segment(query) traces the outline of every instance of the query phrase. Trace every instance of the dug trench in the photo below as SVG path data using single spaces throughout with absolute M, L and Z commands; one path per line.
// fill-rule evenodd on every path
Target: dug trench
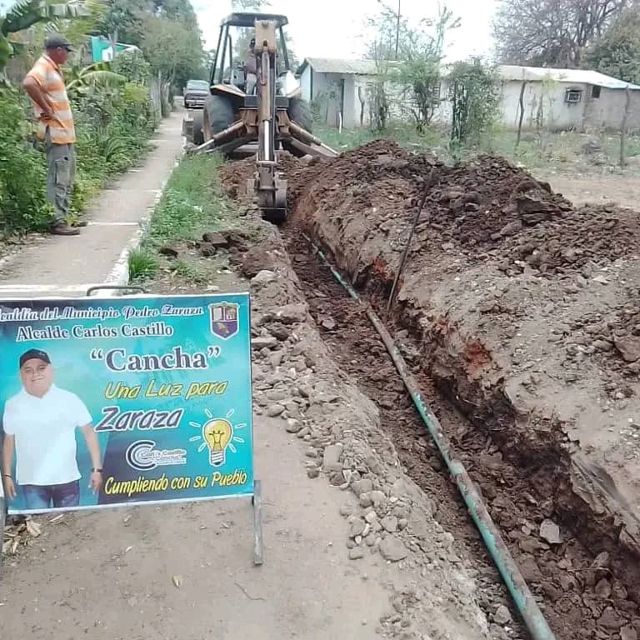
M 411 155 L 390 143 L 376 142 L 332 160 L 307 164 L 285 158 L 293 216 L 283 231 L 292 260 L 318 326 L 342 367 L 358 379 L 364 391 L 376 401 L 405 469 L 439 508 L 439 516 L 459 541 L 480 553 L 478 540 L 460 508 L 453 510 L 454 491 L 377 335 L 366 321 L 362 308 L 351 300 L 301 236 L 302 231 L 319 244 L 371 305 L 384 317 L 460 458 L 470 471 L 523 574 L 544 605 L 545 613 L 558 638 L 637 639 L 640 635 L 640 571 L 637 530 L 639 456 L 634 411 L 638 412 L 638 295 L 638 214 L 624 209 L 576 208 L 548 187 L 500 159 L 485 157 L 468 166 L 447 168 L 432 157 Z M 419 196 L 429 186 L 425 207 L 391 315 L 383 313 Z M 225 183 L 233 196 L 251 166 L 239 164 L 226 170 Z

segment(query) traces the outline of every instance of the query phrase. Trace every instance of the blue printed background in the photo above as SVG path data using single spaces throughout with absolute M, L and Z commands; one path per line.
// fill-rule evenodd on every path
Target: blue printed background
M 54 384 L 79 396 L 91 413 L 94 426 L 102 419 L 104 407 L 117 405 L 121 412 L 147 410 L 172 411 L 183 408 L 185 412 L 178 429 L 169 429 L 100 433 L 99 438 L 104 460 L 104 478 L 120 481 L 161 478 L 163 474 L 168 478 L 206 476 L 209 480 L 207 488 L 188 488 L 135 494 L 130 497 L 120 495 L 94 494 L 88 488 L 92 465 L 84 438 L 78 429 L 77 435 L 78 461 L 81 474 L 81 507 L 101 506 L 146 501 L 170 501 L 212 498 L 253 493 L 253 459 L 250 342 L 250 303 L 248 294 L 203 296 L 99 298 L 0 302 L 0 311 L 6 313 L 15 308 L 29 308 L 35 311 L 72 306 L 76 309 L 114 308 L 121 312 L 127 307 L 161 310 L 166 304 L 175 307 L 202 307 L 204 315 L 181 317 L 160 316 L 151 318 L 59 320 L 27 322 L 0 322 L 0 407 L 4 413 L 4 403 L 21 389 L 18 367 L 19 356 L 32 347 L 48 352 L 55 370 Z M 221 348 L 220 357 L 208 357 L 209 369 L 147 372 L 111 372 L 103 361 L 91 359 L 91 351 L 124 348 L 129 355 L 161 354 L 170 352 L 179 345 L 186 353 L 204 352 L 216 347 Z M 120 328 L 125 324 L 142 328 L 160 320 L 174 329 L 172 337 L 100 338 L 16 342 L 18 327 L 29 325 L 35 329 L 57 325 L 69 330 L 74 326 Z M 136 470 L 126 463 L 125 453 L 130 444 L 140 440 L 154 440 L 157 450 L 186 449 L 187 465 L 159 466 L 149 471 Z M 223 466 L 212 467 L 209 460 L 209 450 L 202 436 L 202 426 L 212 418 L 227 420 L 233 427 L 233 435 Z M 227 340 L 212 333 L 209 305 L 238 304 L 238 332 Z M 229 381 L 224 395 L 211 395 L 185 400 L 184 394 L 192 383 Z M 152 380 L 156 389 L 164 385 L 183 385 L 183 397 L 148 398 L 143 393 Z M 142 386 L 138 399 L 105 399 L 106 387 L 119 384 L 129 387 Z M 213 472 L 232 475 L 236 472 L 247 474 L 245 483 L 226 486 L 210 485 Z M 17 499 L 9 503 L 10 514 L 26 512 L 22 496 L 19 489 Z

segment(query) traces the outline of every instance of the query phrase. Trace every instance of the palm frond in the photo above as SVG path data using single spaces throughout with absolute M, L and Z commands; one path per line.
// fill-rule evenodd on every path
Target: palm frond
M 6 35 L 27 29 L 38 23 L 54 21 L 58 19 L 69 19 L 87 16 L 89 11 L 84 0 L 70 0 L 65 2 L 58 0 L 19 0 L 7 13 L 0 28 L 2 33 Z
M 16 4 L 12 6 L 6 14 L 1 27 L 2 32 L 5 36 L 9 34 L 24 30 L 38 23 L 47 19 L 46 3 L 42 0 L 19 0 Z
M 110 63 L 106 62 L 98 62 L 82 68 L 77 65 L 67 73 L 67 89 L 71 98 L 85 96 L 93 89 L 109 90 L 121 86 L 126 83 L 126 77 L 111 71 Z
M 112 88 L 120 86 L 126 82 L 126 77 L 111 71 L 106 71 L 98 70 L 96 71 L 92 71 L 82 74 L 81 78 L 76 79 L 69 84 L 69 87 L 72 88 L 77 85 L 82 84 L 100 88 Z

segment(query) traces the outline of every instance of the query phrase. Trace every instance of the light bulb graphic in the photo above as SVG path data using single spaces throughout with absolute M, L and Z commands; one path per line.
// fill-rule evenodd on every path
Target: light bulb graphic
M 198 443 L 197 449 L 199 453 L 208 448 L 210 453 L 209 461 L 212 466 L 217 467 L 225 464 L 227 448 L 235 455 L 238 451 L 237 447 L 245 445 L 247 440 L 243 436 L 243 429 L 247 428 L 247 423 L 241 422 L 233 424 L 231 421 L 235 413 L 234 409 L 227 410 L 225 418 L 218 418 L 207 408 L 204 413 L 209 420 L 203 424 L 195 421 L 189 422 L 190 426 L 198 430 L 199 435 L 195 435 L 189 438 L 190 442 Z
M 230 422 L 224 419 L 213 419 L 204 424 L 202 429 L 203 437 L 210 451 L 210 464 L 215 467 L 223 465 L 225 462 L 226 449 L 230 442 L 233 436 L 233 428 Z

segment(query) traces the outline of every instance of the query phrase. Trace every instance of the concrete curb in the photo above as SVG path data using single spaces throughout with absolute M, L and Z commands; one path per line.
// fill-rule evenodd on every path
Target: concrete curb
M 130 281 L 129 274 L 129 259 L 132 252 L 139 248 L 142 242 L 148 234 L 151 219 L 165 194 L 169 179 L 184 157 L 184 149 L 177 157 L 170 175 L 167 179 L 163 181 L 151 207 L 150 206 L 145 216 L 141 219 L 139 227 L 135 232 L 123 250 L 103 284 L 106 286 L 111 285 L 119 287 L 128 285 Z M 102 297 L 114 297 L 120 294 L 116 291 L 105 291 Z

